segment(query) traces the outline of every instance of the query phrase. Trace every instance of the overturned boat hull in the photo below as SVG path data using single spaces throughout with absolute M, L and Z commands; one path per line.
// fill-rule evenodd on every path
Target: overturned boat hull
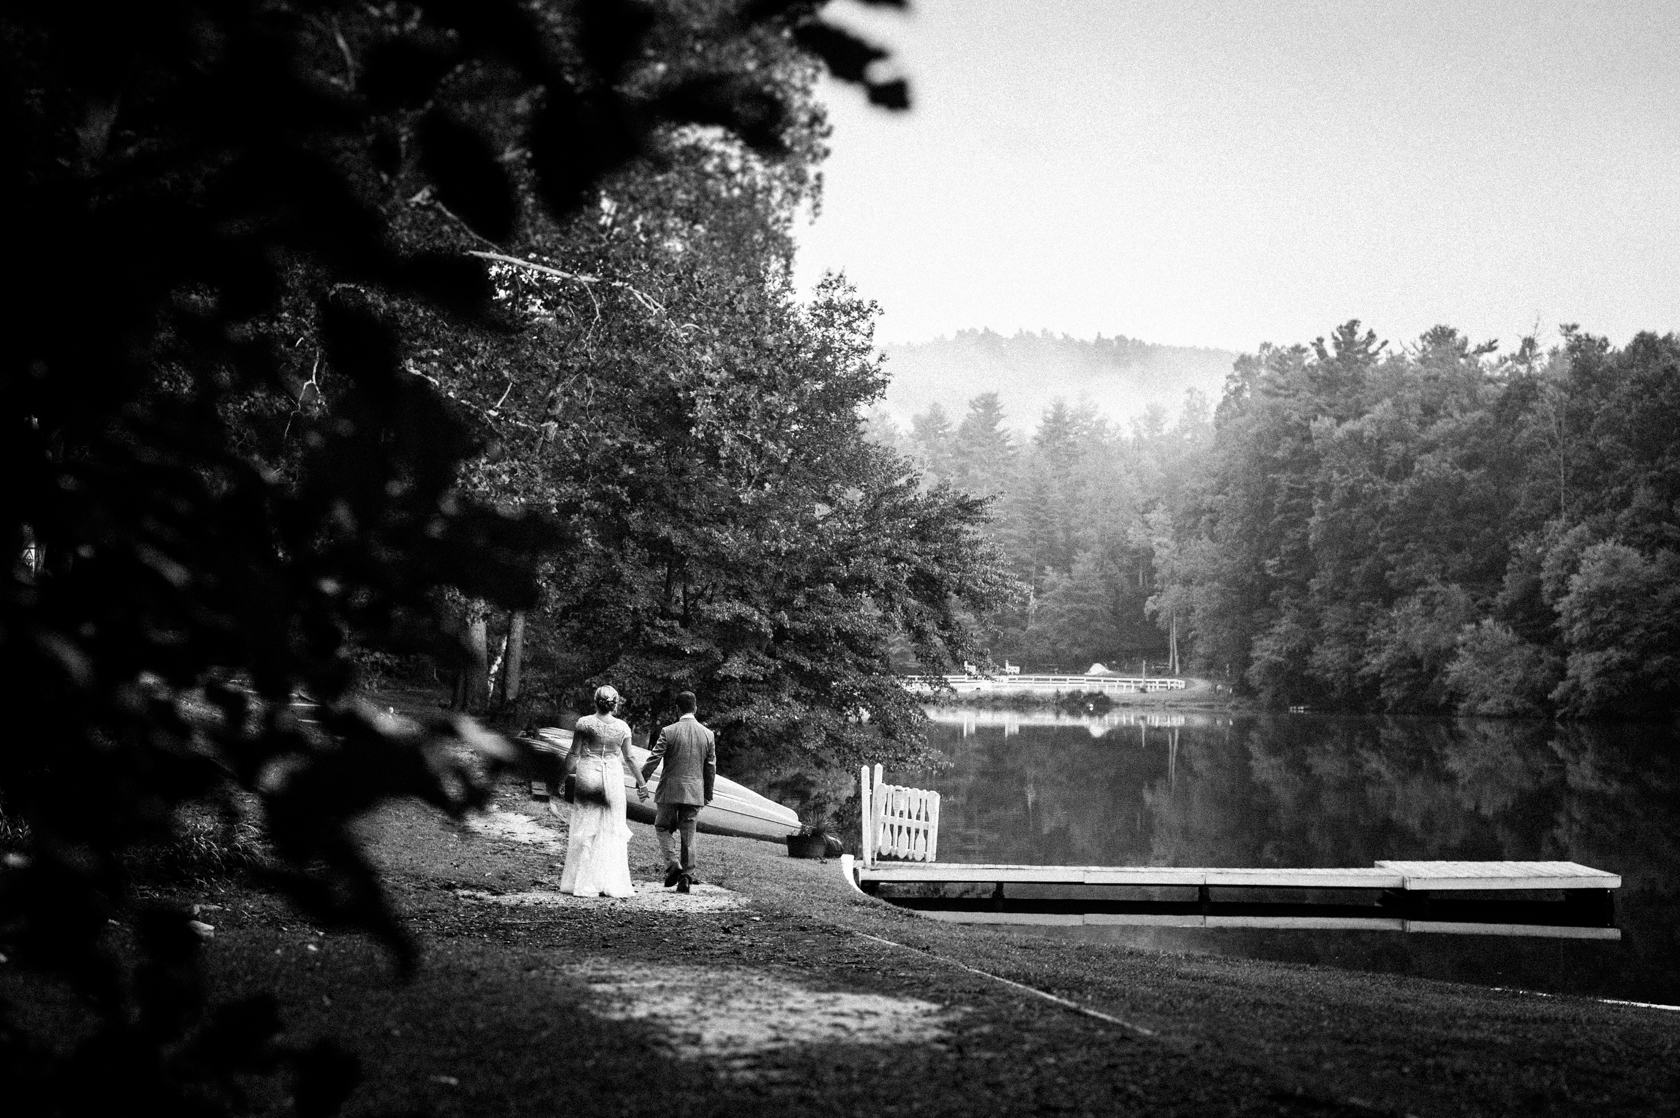
M 781 842 L 788 836 L 800 833 L 801 824 L 795 812 L 719 774 L 715 779 L 712 803 L 701 808 L 696 819 L 700 832 Z M 554 758 L 551 774 L 533 774 L 534 781 L 556 778 L 571 747 L 571 731 L 551 727 L 538 730 L 534 743 L 538 750 Z M 626 793 L 626 815 L 630 820 L 651 824 L 655 819 L 657 790 L 662 775 L 660 771 L 648 783 L 655 794 L 643 803 L 636 795 L 634 778 L 627 772 L 624 778 Z M 631 754 L 638 769 L 647 761 L 649 751 L 632 745 Z

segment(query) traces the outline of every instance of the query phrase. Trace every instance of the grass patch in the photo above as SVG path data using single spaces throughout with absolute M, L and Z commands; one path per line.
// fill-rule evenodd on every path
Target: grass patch
M 224 879 L 242 879 L 271 864 L 271 852 L 259 826 L 247 819 L 231 819 L 222 813 L 199 809 L 185 809 L 177 821 L 176 835 L 168 841 L 139 848 L 131 853 L 126 860 L 130 871 L 136 878 L 155 883 L 203 882 Z

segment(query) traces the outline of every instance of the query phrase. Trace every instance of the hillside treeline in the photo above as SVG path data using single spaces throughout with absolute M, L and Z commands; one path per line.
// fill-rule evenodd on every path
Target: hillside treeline
M 1052 402 L 1029 438 L 1011 435 L 994 397 L 977 397 L 958 421 L 934 405 L 902 433 L 876 427 L 956 487 L 993 496 L 991 535 L 1033 593 L 1024 606 L 991 618 L 992 656 L 1046 669 L 1173 659 L 1276 705 L 1573 717 L 1663 714 L 1680 702 L 1680 338 L 1642 333 L 1622 349 L 1571 326 L 1550 351 L 1527 339 L 1505 355 L 1441 326 L 1407 346 L 1391 347 L 1352 321 L 1313 345 L 1265 346 L 1237 361 L 1213 415 L 1195 399 L 1174 424 L 1157 411 L 1122 433 L 1087 409 Z
M 1680 697 L 1680 337 L 1641 334 L 1623 348 L 1568 326 L 1561 345 L 1543 354 L 1530 338 L 1503 357 L 1443 326 L 1400 349 L 1388 349 L 1352 321 L 1312 346 L 1266 347 L 1238 361 L 1215 417 L 1215 437 L 1155 556 L 1162 586 L 1151 607 L 1158 617 L 1178 617 L 1197 660 L 1274 702 L 1517 715 L 1551 713 L 1581 717 L 1668 712 Z

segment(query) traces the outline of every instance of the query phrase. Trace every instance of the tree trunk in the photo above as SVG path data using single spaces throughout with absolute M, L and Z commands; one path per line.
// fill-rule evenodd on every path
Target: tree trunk
M 519 699 L 522 680 L 523 642 L 526 614 L 522 611 L 514 611 L 510 616 L 502 689 L 504 702 L 510 706 Z
M 490 663 L 488 670 L 485 695 L 487 704 L 493 707 L 499 705 L 500 686 L 503 678 L 502 670 L 508 647 L 508 635 L 504 634 L 495 656 Z
M 467 628 L 468 606 L 446 615 L 441 621 L 442 632 L 448 639 L 452 649 L 447 662 L 437 665 L 436 669 L 447 679 L 449 694 L 447 709 L 451 711 L 462 711 L 467 708 L 469 691 L 464 642 Z
M 468 660 L 465 703 L 464 708 L 470 711 L 483 708 L 488 698 L 489 671 L 487 641 L 488 637 L 486 604 L 482 600 L 473 599 L 468 602 L 466 607 Z

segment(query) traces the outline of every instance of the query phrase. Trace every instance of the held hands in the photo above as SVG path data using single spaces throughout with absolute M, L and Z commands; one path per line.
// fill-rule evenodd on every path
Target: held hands
M 646 801 L 650 793 L 648 785 L 644 782 L 638 784 L 637 789 L 637 793 L 639 801 Z

